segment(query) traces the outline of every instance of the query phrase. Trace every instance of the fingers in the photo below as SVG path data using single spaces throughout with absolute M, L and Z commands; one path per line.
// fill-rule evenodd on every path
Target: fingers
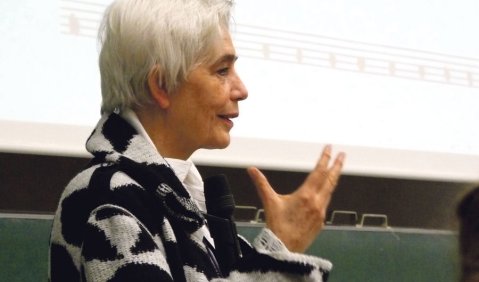
M 254 167 L 249 167 L 247 171 L 252 181 L 255 186 L 260 198 L 263 203 L 263 205 L 266 205 L 268 201 L 275 192 L 269 183 L 267 179 L 261 171 Z
M 311 172 L 312 180 L 317 183 L 312 183 L 316 190 L 322 190 L 324 189 L 328 192 L 332 193 L 337 185 L 342 169 L 345 158 L 345 154 L 341 152 L 334 160 L 334 161 L 330 167 L 332 151 L 331 145 L 327 145 L 324 149 L 318 162 L 314 170 Z
M 329 164 L 331 158 L 332 146 L 330 145 L 326 145 L 323 150 L 319 162 L 318 160 L 317 166 L 324 168 L 328 168 L 327 167 Z
M 345 158 L 345 153 L 341 152 L 342 153 L 339 153 L 334 162 L 333 165 L 330 170 L 330 176 L 336 179 L 335 183 L 338 180 L 342 170 Z

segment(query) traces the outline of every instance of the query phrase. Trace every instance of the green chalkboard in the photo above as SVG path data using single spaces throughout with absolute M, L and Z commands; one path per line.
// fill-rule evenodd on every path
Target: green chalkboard
M 308 252 L 328 259 L 333 262 L 334 268 L 329 281 L 336 282 L 366 281 L 371 282 L 377 281 L 440 282 L 458 281 L 459 271 L 457 248 L 457 237 L 453 232 L 427 230 L 371 228 L 337 227 L 328 226 L 315 241 Z M 47 271 L 48 243 L 52 219 L 0 217 L 0 281 L 47 281 Z M 260 230 L 261 224 L 238 223 L 238 232 L 248 239 L 252 240 Z
M 457 238 L 455 233 L 447 231 L 412 229 L 338 227 L 328 226 L 321 233 L 307 252 L 331 260 L 334 266 L 329 281 L 334 282 L 352 281 L 379 282 L 407 282 L 445 282 L 458 281 L 459 273 Z M 260 230 L 255 225 L 239 223 L 239 232 L 249 240 L 253 239 Z
M 27 282 L 47 281 L 47 272 L 48 250 L 49 238 L 52 221 L 51 219 L 13 218 L 0 218 L 0 281 L 17 282 Z

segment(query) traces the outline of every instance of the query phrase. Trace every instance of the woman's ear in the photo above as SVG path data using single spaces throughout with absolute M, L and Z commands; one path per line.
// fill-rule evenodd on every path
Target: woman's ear
M 159 65 L 154 65 L 150 70 L 148 74 L 148 79 L 147 81 L 149 90 L 153 100 L 160 108 L 164 109 L 168 108 L 170 104 L 170 100 L 166 88 L 162 85 L 160 85 L 162 79 L 160 79 L 161 71 Z

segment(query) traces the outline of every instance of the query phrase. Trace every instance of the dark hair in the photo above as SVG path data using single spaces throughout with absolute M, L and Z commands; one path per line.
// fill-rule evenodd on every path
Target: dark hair
M 462 271 L 462 277 L 461 281 L 479 281 L 479 186 L 478 186 L 465 195 L 457 207 L 457 215 L 459 219 L 459 247 Z

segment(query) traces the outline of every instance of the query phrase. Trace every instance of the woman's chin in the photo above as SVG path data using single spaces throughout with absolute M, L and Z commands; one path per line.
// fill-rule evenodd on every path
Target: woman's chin
M 215 140 L 215 142 L 213 142 L 207 146 L 206 145 L 205 149 L 224 149 L 228 147 L 230 143 L 230 139 L 229 134 L 226 139 L 226 137 L 219 139 Z

